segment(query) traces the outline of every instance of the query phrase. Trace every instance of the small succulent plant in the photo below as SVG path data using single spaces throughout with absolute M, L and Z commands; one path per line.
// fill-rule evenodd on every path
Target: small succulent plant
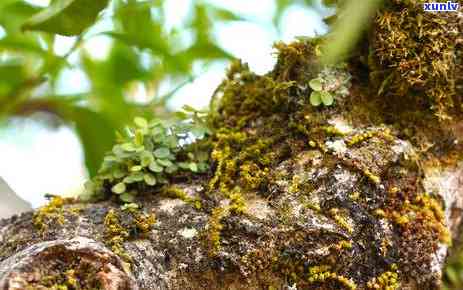
M 179 171 L 188 171 L 196 173 L 205 172 L 208 168 L 208 153 L 200 150 L 191 141 L 192 137 L 202 138 L 207 132 L 207 127 L 196 123 L 183 120 L 169 125 L 163 121 L 155 119 L 148 122 L 145 118 L 138 117 L 134 119 L 135 126 L 127 129 L 127 136 L 119 136 L 118 142 L 106 156 L 96 177 L 86 183 L 84 197 L 98 197 L 105 193 L 105 188 L 109 188 L 112 194 L 118 195 L 121 201 L 128 203 L 133 202 L 140 186 L 152 187 L 168 183 L 168 177 Z M 192 115 L 187 112 L 183 115 L 184 119 Z M 198 117 L 194 111 L 193 118 Z
M 319 73 L 317 77 L 309 81 L 309 85 L 312 90 L 310 97 L 310 103 L 314 106 L 319 106 L 322 104 L 325 106 L 330 106 L 334 104 L 335 99 L 343 97 L 348 95 L 349 91 L 351 75 L 340 65 L 333 67 L 328 67 L 324 69 Z

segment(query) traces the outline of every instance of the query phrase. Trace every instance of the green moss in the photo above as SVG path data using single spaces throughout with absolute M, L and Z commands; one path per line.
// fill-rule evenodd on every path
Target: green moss
M 118 212 L 114 209 L 109 210 L 104 219 L 104 227 L 105 231 L 104 233 L 105 243 L 114 253 L 122 258 L 127 262 L 132 262 L 132 258 L 124 251 L 124 244 L 128 239 L 137 237 L 139 238 L 150 233 L 156 221 L 154 214 L 148 214 L 142 213 L 137 207 L 127 207 L 122 212 Z

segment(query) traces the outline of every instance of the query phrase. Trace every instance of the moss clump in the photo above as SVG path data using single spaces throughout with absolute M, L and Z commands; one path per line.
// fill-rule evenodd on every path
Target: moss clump
M 207 243 L 206 246 L 209 250 L 209 256 L 216 256 L 221 248 L 221 241 L 220 243 L 221 236 L 221 232 L 223 228 L 222 219 L 229 215 L 229 208 L 218 207 L 213 210 L 208 221 L 208 226 L 206 234 L 206 239 Z
M 137 237 L 140 238 L 149 233 L 152 229 L 156 221 L 154 214 L 145 214 L 140 211 L 137 206 L 126 206 L 120 213 L 114 209 L 109 210 L 104 219 L 104 225 L 105 229 L 104 236 L 106 245 L 111 248 L 114 253 L 122 258 L 127 262 L 132 262 L 132 258 L 124 251 L 124 244 L 128 239 Z
M 395 102 L 399 103 L 398 110 L 401 106 L 410 109 L 427 107 L 432 109 L 440 119 L 447 119 L 452 115 L 461 114 L 462 104 L 461 82 L 462 37 L 463 28 L 458 17 L 450 13 L 423 13 L 423 3 L 428 2 L 423 0 L 391 0 L 386 2 L 385 6 L 375 19 L 374 32 L 370 41 L 371 48 L 370 67 L 372 80 L 379 88 L 379 92 L 391 105 Z
M 111 209 L 107 214 L 104 219 L 105 233 L 104 232 L 105 237 L 105 241 L 106 245 L 110 247 L 113 252 L 117 255 L 121 257 L 125 260 L 129 262 L 131 261 L 131 257 L 126 254 L 123 245 L 124 243 L 130 236 L 128 229 L 124 227 L 121 223 L 120 218 L 117 214 L 115 210 Z
M 64 215 L 66 212 L 64 205 L 72 203 L 76 201 L 72 198 L 65 198 L 57 196 L 53 196 L 49 202 L 44 206 L 38 209 L 35 213 L 33 219 L 33 223 L 37 230 L 43 233 L 54 223 L 59 223 L 57 224 L 63 225 L 65 221 Z M 74 214 L 81 209 L 79 208 L 69 209 L 69 212 Z
M 364 132 L 351 136 L 346 140 L 345 141 L 346 145 L 350 147 L 358 144 L 374 137 L 381 137 L 387 140 L 392 140 L 393 138 L 391 135 L 390 129 L 385 128 L 383 129 L 372 130 Z

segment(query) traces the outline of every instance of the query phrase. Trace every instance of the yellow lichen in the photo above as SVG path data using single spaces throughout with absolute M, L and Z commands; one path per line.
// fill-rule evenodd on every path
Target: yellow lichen
M 313 284 L 316 283 L 325 283 L 329 281 L 334 281 L 345 287 L 347 289 L 353 290 L 357 289 L 357 285 L 350 279 L 336 273 L 330 271 L 331 267 L 327 265 L 323 265 L 319 266 L 309 267 L 309 274 L 307 279 L 309 283 Z
M 387 271 L 383 273 L 379 276 L 374 278 L 367 282 L 367 289 L 389 290 L 395 290 L 400 288 L 400 283 L 398 279 L 397 267 L 394 263 L 391 267 L 392 271 Z
M 333 208 L 329 210 L 329 213 L 334 220 L 335 220 L 337 224 L 346 230 L 347 232 L 352 233 L 354 230 L 348 221 L 344 214 L 342 214 L 340 210 L 337 208 Z
M 53 196 L 49 203 L 43 206 L 36 211 L 33 218 L 33 223 L 36 228 L 42 233 L 48 229 L 51 223 L 56 222 L 62 225 L 65 221 L 64 214 L 65 214 L 64 205 L 75 201 L 71 198 L 64 198 L 57 196 Z M 79 210 L 81 208 L 77 208 L 70 211 L 72 214 Z
M 105 217 L 104 221 L 105 233 L 104 231 L 105 243 L 116 254 L 128 262 L 132 262 L 132 258 L 124 251 L 124 244 L 134 233 L 137 235 L 146 235 L 151 231 L 156 221 L 154 214 L 145 214 L 133 207 L 127 207 L 126 211 L 131 217 L 131 219 L 124 220 L 125 224 L 123 226 L 121 219 L 122 219 L 121 214 L 119 214 L 113 209 L 109 210 Z

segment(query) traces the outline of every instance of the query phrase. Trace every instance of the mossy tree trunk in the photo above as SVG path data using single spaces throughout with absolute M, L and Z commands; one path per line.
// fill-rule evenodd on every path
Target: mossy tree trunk
M 225 80 L 215 94 L 209 118 L 214 133 L 206 140 L 211 149 L 211 170 L 205 174 L 172 177 L 169 186 L 140 188 L 136 202 L 143 208 L 122 208 L 114 197 L 93 204 L 57 198 L 39 211 L 0 221 L 0 289 L 358 289 L 439 289 L 444 265 L 451 244 L 457 245 L 463 214 L 463 184 L 461 98 L 463 94 L 462 69 L 462 13 L 423 13 L 419 1 L 388 1 L 372 21 L 372 27 L 356 51 L 344 65 L 322 67 L 317 60 L 317 51 L 324 39 L 302 40 L 288 45 L 276 44 L 279 56 L 275 70 L 264 76 L 256 75 L 238 61 L 232 65 Z

